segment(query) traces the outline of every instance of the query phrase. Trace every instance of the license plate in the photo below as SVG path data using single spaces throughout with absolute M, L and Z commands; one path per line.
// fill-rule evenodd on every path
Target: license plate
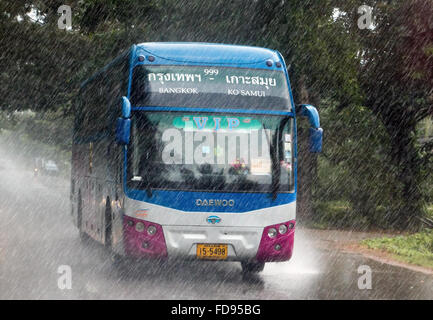
M 222 259 L 222 260 L 227 258 L 228 250 L 228 245 L 226 244 L 197 244 L 197 257 L 201 259 Z

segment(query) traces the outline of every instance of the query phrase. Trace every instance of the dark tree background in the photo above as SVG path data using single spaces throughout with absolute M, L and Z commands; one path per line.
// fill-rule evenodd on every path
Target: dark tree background
M 200 41 L 264 46 L 279 50 L 286 59 L 296 102 L 315 104 L 321 113 L 325 136 L 324 153 L 318 156 L 307 153 L 307 122 L 299 119 L 299 212 L 301 221 L 327 222 L 336 226 L 402 228 L 419 227 L 418 218 L 425 214 L 425 205 L 432 197 L 432 142 L 428 139 L 418 140 L 419 125 L 433 115 L 433 5 L 431 0 L 394 1 L 317 0 L 258 0 L 252 1 L 192 0 L 188 1 L 160 0 L 141 1 L 135 0 L 80 0 L 62 1 L 0 0 L 0 128 L 18 131 L 40 141 L 56 145 L 62 150 L 69 150 L 72 102 L 81 82 L 118 55 L 133 43 L 152 41 Z M 371 5 L 375 16 L 373 28 L 361 30 L 357 26 L 359 5 Z M 58 7 L 66 3 L 72 7 L 72 30 L 57 29 Z M 334 209 L 327 211 L 332 200 L 345 203 L 344 216 L 336 216 Z M 35 115 L 23 117 L 16 111 L 33 110 Z

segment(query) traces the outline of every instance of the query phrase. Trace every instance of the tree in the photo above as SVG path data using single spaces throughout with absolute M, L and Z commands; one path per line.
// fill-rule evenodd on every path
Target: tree
M 10 67 L 4 74 L 4 88 L 19 88 L 14 90 L 5 90 L 4 108 L 11 110 L 30 108 L 34 110 L 48 110 L 62 105 L 69 106 L 81 80 L 88 76 L 133 43 L 150 39 L 154 41 L 196 41 L 238 43 L 270 47 L 281 51 L 286 58 L 293 84 L 296 102 L 320 105 L 321 98 L 331 96 L 338 100 L 342 99 L 347 102 L 356 91 L 353 54 L 343 25 L 332 22 L 332 1 L 323 1 L 319 4 L 313 1 L 297 1 L 286 2 L 279 0 L 263 1 L 206 1 L 205 6 L 202 0 L 181 1 L 163 0 L 142 3 L 136 0 L 118 1 L 87 0 L 70 2 L 73 12 L 73 29 L 68 32 L 57 30 L 56 25 L 58 16 L 57 11 L 60 1 L 22 1 L 18 3 L 3 1 L 2 11 L 7 13 L 8 18 L 1 31 L 11 37 L 2 41 Z M 300 176 L 306 186 L 310 180 L 314 183 L 316 158 L 305 151 L 306 136 L 301 133 L 301 158 L 307 162 L 300 164 Z M 301 208 L 305 202 L 307 212 L 311 212 L 311 186 L 300 190 Z M 39 24 L 29 21 L 27 14 L 32 10 L 40 16 L 43 23 Z M 14 18 L 19 15 L 25 18 L 20 23 Z M 298 93 L 302 90 L 308 94 L 302 96 Z M 20 55 L 27 49 L 28 56 Z M 15 43 L 11 49 L 8 43 Z M 334 37 L 336 33 L 342 37 Z
M 416 139 L 416 126 L 420 121 L 433 113 L 433 2 L 425 0 L 397 1 L 384 4 L 380 7 L 380 18 L 377 22 L 376 29 L 361 39 L 365 49 L 363 57 L 364 63 L 360 71 L 360 81 L 365 97 L 365 105 L 373 111 L 382 122 L 385 127 L 390 138 L 390 150 L 388 158 L 395 175 L 395 186 L 396 204 L 388 213 L 395 226 L 405 227 L 418 224 L 415 218 L 423 214 L 424 196 L 420 186 L 424 178 L 422 174 L 422 160 L 419 147 Z
M 420 215 L 424 197 L 420 190 L 431 155 L 427 145 L 419 146 L 414 134 L 419 121 L 432 112 L 432 63 L 431 2 L 424 0 L 386 2 L 375 0 L 365 0 L 366 4 L 373 6 L 376 17 L 375 30 L 358 30 L 357 23 L 359 2 L 354 0 L 291 0 L 224 1 L 188 0 L 155 0 L 143 2 L 138 0 L 74 0 L 69 2 L 73 12 L 72 30 L 65 31 L 57 28 L 58 8 L 63 2 L 56 0 L 44 1 L 28 0 L 10 1 L 0 0 L 0 62 L 3 68 L 0 75 L 1 110 L 10 111 L 1 115 L 1 124 L 11 120 L 12 111 L 29 109 L 39 112 L 52 111 L 57 117 L 61 111 L 66 117 L 71 113 L 72 100 L 81 82 L 134 43 L 149 41 L 201 41 L 256 45 L 278 49 L 285 58 L 297 103 L 310 103 L 318 106 L 324 116 L 325 132 L 324 158 L 330 167 L 341 169 L 342 184 L 351 185 L 341 196 L 349 198 L 353 205 L 367 217 L 374 216 L 377 207 L 386 204 L 388 213 L 395 225 L 403 226 L 412 219 L 406 217 Z M 305 217 L 312 213 L 312 195 L 316 192 L 323 194 L 325 184 L 317 178 L 317 158 L 307 152 L 306 123 L 301 120 L 299 124 L 299 150 L 300 208 Z M 356 143 L 361 140 L 372 145 L 358 148 Z M 357 186 L 353 181 L 353 176 L 359 181 L 368 181 Z M 390 201 L 393 195 L 398 195 L 400 201 Z M 374 160 L 361 167 L 369 157 Z M 340 9 L 340 17 L 335 16 L 336 8 Z M 362 189 L 362 197 L 356 192 L 356 188 Z M 368 135 L 374 129 L 376 135 Z M 355 126 L 348 131 L 347 125 Z M 381 174 L 373 176 L 370 171 Z

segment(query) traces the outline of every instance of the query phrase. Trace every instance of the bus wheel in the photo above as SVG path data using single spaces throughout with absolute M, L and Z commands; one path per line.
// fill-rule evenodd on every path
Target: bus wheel
M 264 262 L 241 262 L 242 270 L 243 273 L 258 273 L 262 271 L 263 271 L 265 264 Z
M 109 250 L 111 251 L 112 249 L 113 236 L 112 231 L 112 225 L 111 206 L 109 197 L 106 198 L 105 218 L 105 247 Z
M 115 253 L 113 249 L 113 233 L 112 222 L 111 203 L 109 197 L 106 198 L 105 219 L 105 248 L 107 249 L 109 256 L 109 258 L 112 264 L 117 267 L 122 267 L 123 263 L 123 260 L 121 255 Z

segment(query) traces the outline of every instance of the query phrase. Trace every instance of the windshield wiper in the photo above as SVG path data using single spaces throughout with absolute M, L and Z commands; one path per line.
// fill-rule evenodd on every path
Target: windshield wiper
M 273 155 L 272 158 L 272 181 L 271 188 L 272 196 L 272 200 L 274 200 L 277 198 L 278 192 L 280 185 L 280 168 L 276 155 Z
M 146 193 L 148 197 L 152 197 L 152 188 L 150 187 L 150 183 L 146 174 L 144 179 L 142 176 L 133 176 L 131 180 L 132 181 L 138 183 L 138 187 L 141 189 L 144 187 L 146 189 Z
M 146 188 L 146 195 L 150 198 L 153 196 L 152 189 L 150 186 L 150 184 L 148 184 Z
M 151 185 L 151 182 L 148 176 L 146 174 L 145 181 L 145 187 L 147 196 L 150 198 L 153 196 Z
M 279 125 L 274 135 L 272 143 L 271 148 L 272 170 L 272 182 L 271 186 L 272 196 L 272 200 L 276 199 L 280 188 L 281 166 L 279 162 L 280 158 L 281 141 L 283 129 L 287 122 L 289 118 L 285 118 L 281 120 Z
M 272 143 L 271 142 L 268 135 L 266 133 L 266 127 L 263 123 L 263 128 L 264 132 L 267 142 L 270 147 L 271 165 L 271 186 L 272 200 L 275 200 L 277 198 L 279 187 L 279 167 L 277 159 L 277 147 L 276 149 L 278 135 L 277 132 L 274 135 Z M 278 175 L 277 173 L 278 170 Z
M 146 191 L 146 194 L 149 198 L 153 196 L 152 192 L 151 183 L 150 183 L 148 175 L 145 175 L 142 182 L 140 184 L 142 189 L 144 185 L 144 187 Z

